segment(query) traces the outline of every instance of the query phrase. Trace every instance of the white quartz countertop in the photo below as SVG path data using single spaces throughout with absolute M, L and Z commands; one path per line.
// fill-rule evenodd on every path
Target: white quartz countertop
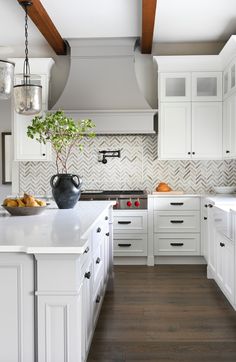
M 40 215 L 32 216 L 12 216 L 2 208 L 0 210 L 0 252 L 24 252 L 29 254 L 46 253 L 83 253 L 86 247 L 88 234 L 95 225 L 100 215 L 106 211 L 115 202 L 111 201 L 84 201 L 78 203 L 74 208 L 64 210 L 58 209 L 54 203 Z

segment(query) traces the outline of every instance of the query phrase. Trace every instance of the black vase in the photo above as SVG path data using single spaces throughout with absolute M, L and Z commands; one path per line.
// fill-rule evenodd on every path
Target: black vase
M 56 174 L 51 177 L 50 182 L 52 189 L 52 193 L 55 201 L 59 209 L 68 209 L 73 208 L 79 199 L 80 198 L 82 181 L 81 180 L 78 175 L 68 174 Z

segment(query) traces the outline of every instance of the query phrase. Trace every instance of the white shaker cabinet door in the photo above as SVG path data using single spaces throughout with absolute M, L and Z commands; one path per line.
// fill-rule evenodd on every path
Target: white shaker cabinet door
M 29 116 L 21 115 L 14 113 L 14 146 L 15 144 L 14 151 L 15 149 L 14 155 L 14 159 L 17 161 L 49 161 L 51 157 L 50 145 L 45 145 L 40 143 L 35 140 L 30 139 L 27 135 L 27 128 L 31 123 L 34 116 Z
M 224 101 L 223 116 L 223 158 L 236 158 L 236 95 L 232 95 L 232 96 L 228 98 Z
M 161 103 L 160 127 L 159 148 L 159 159 L 191 159 L 191 106 L 190 102 L 176 102 L 174 103 Z
M 192 104 L 192 159 L 221 159 L 222 157 L 222 102 L 196 102 Z

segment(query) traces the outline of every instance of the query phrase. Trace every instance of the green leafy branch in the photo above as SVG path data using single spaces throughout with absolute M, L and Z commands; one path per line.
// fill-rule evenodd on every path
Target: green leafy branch
M 68 171 L 67 165 L 69 157 L 74 147 L 78 147 L 80 151 L 84 148 L 81 142 L 84 137 L 92 138 L 96 136 L 92 129 L 96 126 L 90 119 L 76 121 L 66 116 L 64 112 L 60 110 L 54 113 L 47 113 L 45 117 L 39 116 L 34 117 L 31 124 L 27 129 L 27 136 L 32 139 L 34 139 L 40 143 L 45 144 L 50 142 L 56 154 L 56 160 L 57 174 L 61 169 L 61 173 L 67 173 Z

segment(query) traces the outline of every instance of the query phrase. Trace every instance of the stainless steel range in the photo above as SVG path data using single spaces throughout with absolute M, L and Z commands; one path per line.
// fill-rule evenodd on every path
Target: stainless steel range
M 86 190 L 81 193 L 80 200 L 116 200 L 116 204 L 113 209 L 147 209 L 147 195 L 146 191 L 140 190 L 100 190 Z

